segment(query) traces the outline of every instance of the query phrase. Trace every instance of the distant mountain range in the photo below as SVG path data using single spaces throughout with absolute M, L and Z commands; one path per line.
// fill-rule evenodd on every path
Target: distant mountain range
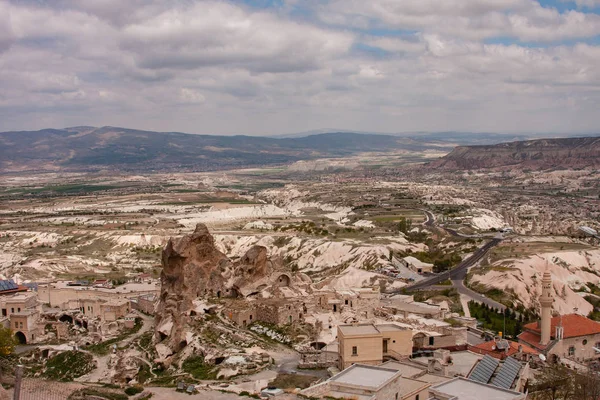
M 420 151 L 434 147 L 412 139 L 383 135 L 369 135 L 350 133 L 328 133 L 296 138 L 280 139 L 267 137 L 198 135 L 173 132 L 154 132 L 112 127 L 94 127 L 83 126 L 61 129 L 47 129 L 36 131 L 21 131 L 0 133 L 0 169 L 5 172 L 16 171 L 41 171 L 45 170 L 84 171 L 110 169 L 136 171 L 167 170 L 185 170 L 204 171 L 289 163 L 294 161 L 328 157 L 342 157 L 363 152 L 388 152 L 398 150 Z
M 399 136 L 350 132 L 329 132 L 296 137 L 279 138 L 273 137 L 199 135 L 174 132 L 154 132 L 106 126 L 102 127 L 80 126 L 62 129 L 45 129 L 37 131 L 16 131 L 0 133 L 0 171 L 7 172 L 32 171 L 94 171 L 107 169 L 129 171 L 204 171 L 282 164 L 311 159 L 343 157 L 365 152 L 419 151 L 432 150 L 451 151 L 456 145 L 469 144 L 487 144 L 520 139 L 524 137 L 488 133 L 474 134 L 457 132 L 417 133 L 411 136 L 403 135 Z
M 542 139 L 504 143 L 492 145 L 462 146 L 457 147 L 449 154 L 429 164 L 429 168 L 456 170 L 490 168 L 504 169 L 508 168 L 531 169 L 537 170 L 558 168 L 563 169 L 569 169 L 596 168 L 600 167 L 600 137 L 582 137 L 580 138 Z

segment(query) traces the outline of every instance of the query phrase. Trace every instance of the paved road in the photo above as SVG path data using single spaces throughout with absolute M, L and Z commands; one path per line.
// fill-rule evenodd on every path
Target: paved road
M 419 210 L 423 212 L 424 212 L 426 216 L 426 221 L 422 224 L 425 226 L 430 227 L 434 226 L 435 222 L 435 218 L 433 214 L 429 211 L 425 210 Z
M 457 266 L 451 270 L 438 274 L 432 277 L 403 288 L 404 289 L 410 291 L 421 290 L 440 283 L 448 279 L 455 280 L 462 280 L 466 277 L 467 269 L 471 267 L 481 260 L 487 253 L 490 249 L 500 243 L 503 240 L 500 238 L 494 238 L 475 251 L 471 256 L 464 260 Z
M 506 308 L 504 305 L 484 296 L 466 287 L 462 278 L 457 279 L 452 279 L 452 285 L 457 289 L 458 293 L 467 297 L 471 300 L 473 300 L 479 303 L 485 304 L 491 307 L 498 309 L 502 311 Z

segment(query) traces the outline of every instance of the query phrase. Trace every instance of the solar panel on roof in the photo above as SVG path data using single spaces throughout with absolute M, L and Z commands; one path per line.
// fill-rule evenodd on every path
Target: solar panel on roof
M 477 364 L 474 369 L 470 374 L 469 379 L 479 382 L 487 384 L 495 371 L 499 364 L 499 361 L 489 355 L 485 355 Z
M 496 386 L 501 388 L 510 389 L 521 368 L 521 363 L 512 357 L 508 357 L 504 362 L 500 369 L 498 373 L 494 378 L 491 383 Z
M 11 279 L 7 280 L 0 280 L 0 291 L 3 291 L 17 289 L 18 287 L 18 285 Z

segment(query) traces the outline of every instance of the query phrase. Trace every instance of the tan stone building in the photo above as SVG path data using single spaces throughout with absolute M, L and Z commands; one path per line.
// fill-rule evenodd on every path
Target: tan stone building
M 344 369 L 354 364 L 360 363 L 361 364 L 376 365 L 381 364 L 384 358 L 390 358 L 399 359 L 409 357 L 412 353 L 412 331 L 393 324 L 384 324 L 380 325 L 366 324 L 338 325 L 339 357 L 339 365 L 340 369 Z
M 160 283 L 156 282 L 146 283 L 128 283 L 124 285 L 110 289 L 102 287 L 82 286 L 69 286 L 67 281 L 59 281 L 51 283 L 38 285 L 38 293 L 39 301 L 48 304 L 52 307 L 58 307 L 64 309 L 69 309 L 74 302 L 87 299 L 111 301 L 117 299 L 128 299 L 137 298 L 142 295 L 151 294 L 158 296 L 160 289 Z
M 70 307 L 70 309 L 74 308 L 78 308 L 83 314 L 89 318 L 95 318 L 101 316 L 101 305 L 106 301 L 98 299 L 80 299 L 82 300 L 77 300 L 70 302 L 77 307 Z
M 10 315 L 10 327 L 18 341 L 22 344 L 30 343 L 34 341 L 36 337 L 40 335 L 38 323 L 39 319 L 39 311 L 32 309 L 16 312 Z
M 523 400 L 527 398 L 526 394 L 511 390 L 498 387 L 493 385 L 485 384 L 468 379 L 460 377 L 435 385 L 429 389 L 429 399 L 432 400 L 517 400 Z
M 148 315 L 153 315 L 157 299 L 157 296 L 154 294 L 146 294 L 133 299 L 131 299 L 131 308 L 139 311 Z
M 316 292 L 317 302 L 318 307 L 322 310 L 337 313 L 341 313 L 345 311 L 351 311 L 361 318 L 372 318 L 374 310 L 380 306 L 380 293 L 378 289 L 366 288 L 354 288 L 346 290 L 322 290 Z
M 124 299 L 125 300 L 115 300 L 100 304 L 100 318 L 104 321 L 111 322 L 124 317 L 130 312 L 129 301 Z
M 32 292 L 23 292 L 15 294 L 2 296 L 0 298 L 0 305 L 1 315 L 5 317 L 10 317 L 11 314 L 15 313 L 19 313 L 29 309 L 33 309 L 37 307 L 37 297 L 36 293 Z
M 276 325 L 285 325 L 299 322 L 303 322 L 307 310 L 303 299 L 263 299 L 250 302 L 246 301 L 231 301 L 228 308 L 225 312 L 225 315 L 239 326 L 247 326 L 255 322 L 263 322 Z
M 326 398 L 338 398 L 364 400 L 428 400 L 429 383 L 403 377 L 400 371 L 379 366 L 375 366 L 355 364 L 326 381 L 303 390 L 299 393 L 307 397 Z
M 430 349 L 453 348 L 460 346 L 467 346 L 467 327 L 452 327 L 448 326 L 440 328 L 441 332 L 418 332 L 413 337 L 413 347 L 417 349 Z

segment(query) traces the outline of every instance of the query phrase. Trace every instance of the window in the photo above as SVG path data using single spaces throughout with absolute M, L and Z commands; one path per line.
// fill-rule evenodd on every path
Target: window
M 353 346 L 352 349 L 352 356 L 356 356 L 358 355 L 357 350 L 357 346 Z
M 23 322 L 21 322 L 19 323 L 21 330 L 23 327 Z
M 419 400 L 419 396 L 418 394 L 415 396 L 415 400 Z
M 575 355 L 575 346 L 570 346 L 568 350 L 568 355 L 571 356 Z
M 434 337 L 432 336 L 428 338 L 429 340 L 429 345 L 432 346 L 434 345 Z
M 18 329 L 18 322 L 14 322 L 16 323 L 14 324 L 16 329 Z
M 20 312 L 21 312 L 21 308 L 18 308 L 17 311 Z
M 398 400 L 398 393 L 396 393 L 395 396 L 395 400 Z
M 11 313 L 14 313 L 15 312 L 13 307 L 12 309 L 11 307 Z
M 347 298 L 345 301 L 345 305 L 348 305 L 348 301 Z
M 2 316 L 7 316 L 7 309 L 2 309 Z
M 584 339 L 582 343 L 583 345 L 587 345 L 588 342 L 587 339 Z

